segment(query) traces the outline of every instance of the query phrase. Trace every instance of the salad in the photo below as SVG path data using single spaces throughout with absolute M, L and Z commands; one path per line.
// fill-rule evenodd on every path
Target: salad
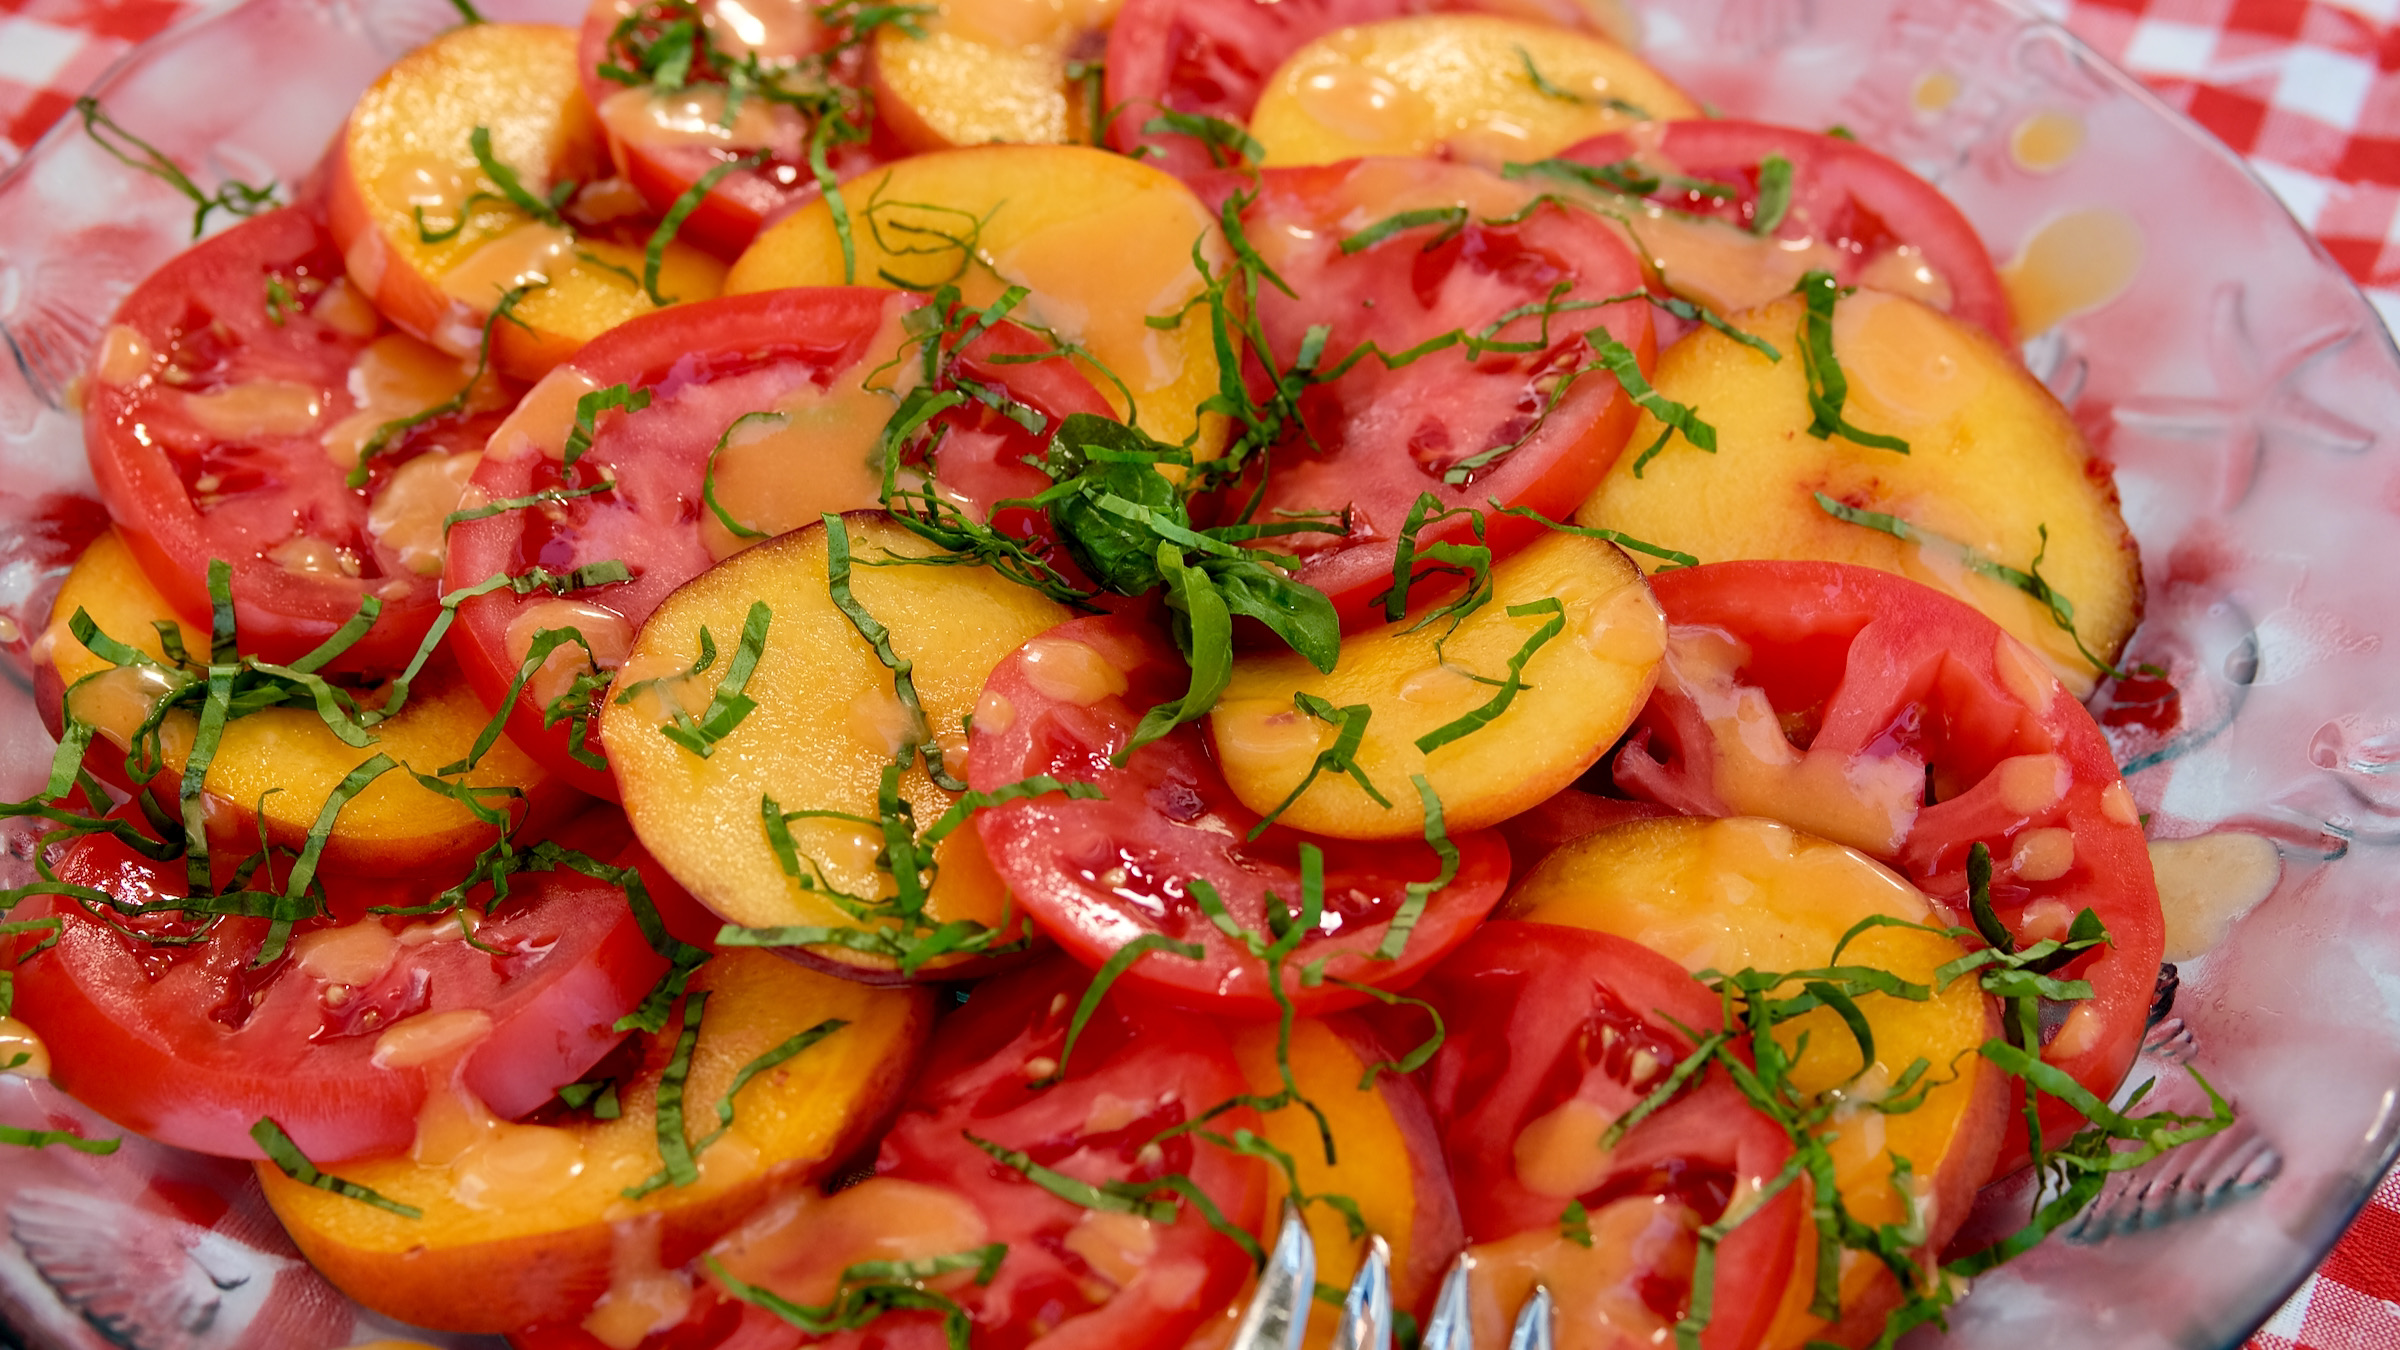
M 1450 1307 L 1495 1345 L 1528 1308 L 1569 1345 L 1885 1345 L 2079 1213 L 2111 1175 L 2229 1126 L 2232 1112 L 2146 1111 L 2122 1080 L 2174 986 L 2144 823 L 2083 700 L 2112 680 L 2141 613 L 2140 568 L 2105 467 L 2016 352 L 2020 314 L 1971 228 L 1936 190 L 1842 132 L 1715 119 L 1574 7 L 1225 0 L 1050 7 L 601 1 L 580 31 L 461 18 L 371 87 L 307 182 L 202 189 L 94 102 L 84 128 L 127 162 L 189 188 L 199 241 L 125 300 L 81 386 L 91 460 L 111 522 L 74 565 L 36 657 L 59 752 L 43 792 L 8 809 L 50 825 L 33 884 L 5 894 L 0 1061 L 167 1145 L 248 1159 L 299 1249 L 344 1293 L 401 1322 L 555 1346 L 1234 1344 L 1289 1212 L 1313 1236 L 1319 1302 L 1384 1269 L 1403 1342 Z M 1979 1189 L 2031 1167 L 2032 1212 L 1965 1228 Z M 115 1140 L 10 1128 L 7 1145 L 103 1151 Z

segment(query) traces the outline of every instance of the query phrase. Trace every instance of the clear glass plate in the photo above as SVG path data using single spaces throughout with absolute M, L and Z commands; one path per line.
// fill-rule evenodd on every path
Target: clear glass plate
M 1954 1317 L 1950 1342 L 1974 1346 L 2237 1346 L 2322 1258 L 2400 1147 L 2400 889 L 2384 871 L 2400 838 L 2400 583 L 2377 562 L 2400 527 L 2400 354 L 2366 301 L 2232 153 L 2029 9 L 2000 0 L 1630 0 L 1648 55 L 1717 110 L 1810 126 L 1841 125 L 1942 185 L 2024 284 L 2074 312 L 2027 346 L 2027 357 L 2111 463 L 2144 557 L 2149 612 L 2129 658 L 2167 668 L 2181 701 L 2164 715 L 2145 690 L 2104 693 L 2101 709 L 2155 837 L 2241 829 L 2275 841 L 2281 884 L 2214 952 L 2183 964 L 2175 1015 L 2155 1029 L 2135 1078 L 2159 1077 L 2152 1102 L 2200 1104 L 2180 1066 L 2198 1065 L 2241 1109 L 2235 1131 L 2114 1182 L 2085 1221 L 1983 1284 Z M 0 1170 L 0 1315 L 35 1345 L 332 1347 L 399 1332 L 352 1310 L 292 1256 L 238 1167 L 132 1142 L 114 1158 L 12 1150 Z M 106 156 L 68 119 L 0 181 L 0 518 L 0 768 L 0 795 L 33 789 L 50 747 L 32 708 L 25 666 L 73 538 L 94 519 L 72 390 L 109 314 L 138 279 L 189 241 L 192 211 L 182 196 Z M 446 0 L 244 0 L 189 22 L 135 52 L 102 88 L 110 113 L 213 185 L 220 178 L 303 180 L 358 92 L 392 59 L 456 20 Z M 31 1126 L 73 1117 L 92 1133 L 118 1133 L 43 1086 L 0 1077 L 0 1121 Z M 503 0 L 494 16 L 574 20 L 572 0 Z M 24 835 L 14 834 L 0 880 L 22 879 Z M 2024 1197 L 1988 1194 L 1995 1223 Z

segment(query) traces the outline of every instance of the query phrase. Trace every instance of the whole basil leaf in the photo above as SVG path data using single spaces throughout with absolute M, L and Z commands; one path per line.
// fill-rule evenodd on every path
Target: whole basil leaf
M 1332 673 L 1339 655 L 1340 625 L 1334 606 L 1322 592 L 1291 579 L 1265 564 L 1251 559 L 1209 559 L 1202 563 L 1231 613 L 1256 619 L 1277 634 L 1283 641 L 1321 672 Z
M 1158 544 L 1154 561 L 1166 585 L 1174 635 L 1186 654 L 1191 673 L 1190 684 L 1180 700 L 1159 704 L 1146 712 L 1125 747 L 1113 758 L 1120 766 L 1135 750 L 1166 735 L 1175 727 L 1207 715 L 1230 680 L 1232 663 L 1231 622 L 1225 599 L 1204 569 L 1186 565 L 1174 545 Z
M 1179 490 L 1155 465 L 1182 453 L 1158 443 L 1134 429 L 1088 413 L 1067 417 L 1054 438 L 1045 468 L 1064 487 L 1074 488 L 1050 505 L 1050 514 L 1064 544 L 1090 577 L 1109 590 L 1127 596 L 1140 595 L 1165 580 L 1156 562 L 1159 537 L 1142 522 L 1099 507 L 1099 498 L 1111 495 L 1148 510 L 1172 524 L 1189 528 L 1190 518 Z

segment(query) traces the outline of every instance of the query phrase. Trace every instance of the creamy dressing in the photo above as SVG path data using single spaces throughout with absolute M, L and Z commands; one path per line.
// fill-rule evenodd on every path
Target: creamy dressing
M 1125 674 L 1090 645 L 1070 639 L 1042 638 L 1026 644 L 1019 663 L 1028 683 L 1048 698 L 1080 706 L 1089 706 L 1107 698 L 1124 694 L 1129 686 Z
M 2226 831 L 2186 839 L 2151 841 L 2149 850 L 2165 922 L 2165 961 L 2191 961 L 2223 943 L 2237 921 L 2268 898 L 2281 880 L 2281 856 L 2272 839 L 2246 832 Z
M 2097 309 L 2128 290 L 2143 264 L 2147 246 L 2140 228 L 2131 217 L 2114 208 L 2096 207 L 2067 212 L 2046 222 L 2026 241 L 2016 258 L 1999 269 L 2019 334 L 2028 338 L 2045 332 L 2067 317 Z
M 51 1060 L 48 1048 L 39 1035 L 25 1022 L 12 1016 L 0 1016 L 0 1073 L 30 1079 L 43 1079 L 49 1077 Z
M 1177 333 L 1150 328 L 1146 316 L 1174 314 L 1206 288 L 1192 262 L 1192 239 L 1212 232 L 1215 222 L 1189 192 L 1163 187 L 1126 196 L 1106 212 L 1085 213 L 1044 227 L 991 254 L 988 264 L 1002 281 L 1028 287 L 1030 315 L 1064 339 L 1086 347 L 1097 361 L 1138 389 L 1157 389 L 1174 383 L 1184 370 L 1184 344 Z M 1094 380 L 1112 394 L 1104 380 Z
M 323 393 L 315 387 L 282 380 L 256 380 L 236 384 L 206 393 L 184 393 L 179 397 L 184 412 L 199 427 L 222 441 L 249 442 L 303 435 L 314 430 L 324 411 Z
M 421 576 L 439 576 L 446 560 L 447 516 L 459 509 L 467 484 L 482 456 L 475 452 L 450 455 L 430 452 L 403 463 L 372 503 L 368 518 L 368 532 L 395 555 L 402 568 Z
M 542 601 L 522 609 L 510 623 L 503 640 L 512 668 L 521 669 L 538 637 L 546 630 L 574 629 L 582 635 L 583 645 L 566 640 L 554 649 L 525 685 L 537 708 L 546 708 L 566 693 L 576 678 L 590 670 L 613 671 L 624 665 L 633 643 L 633 627 L 623 616 L 597 605 L 561 598 Z

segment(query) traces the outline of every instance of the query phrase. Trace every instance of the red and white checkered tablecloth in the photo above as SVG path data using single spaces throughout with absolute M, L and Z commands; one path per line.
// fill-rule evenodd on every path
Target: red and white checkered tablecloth
M 2026 0 L 2067 26 L 2239 150 L 2400 331 L 2400 0 Z M 201 6 L 198 0 L 0 0 L 0 170 L 68 109 L 74 98 L 132 46 Z M 2385 1180 L 2342 1244 L 2251 1342 L 2252 1350 L 2400 1350 L 2400 1171 Z

